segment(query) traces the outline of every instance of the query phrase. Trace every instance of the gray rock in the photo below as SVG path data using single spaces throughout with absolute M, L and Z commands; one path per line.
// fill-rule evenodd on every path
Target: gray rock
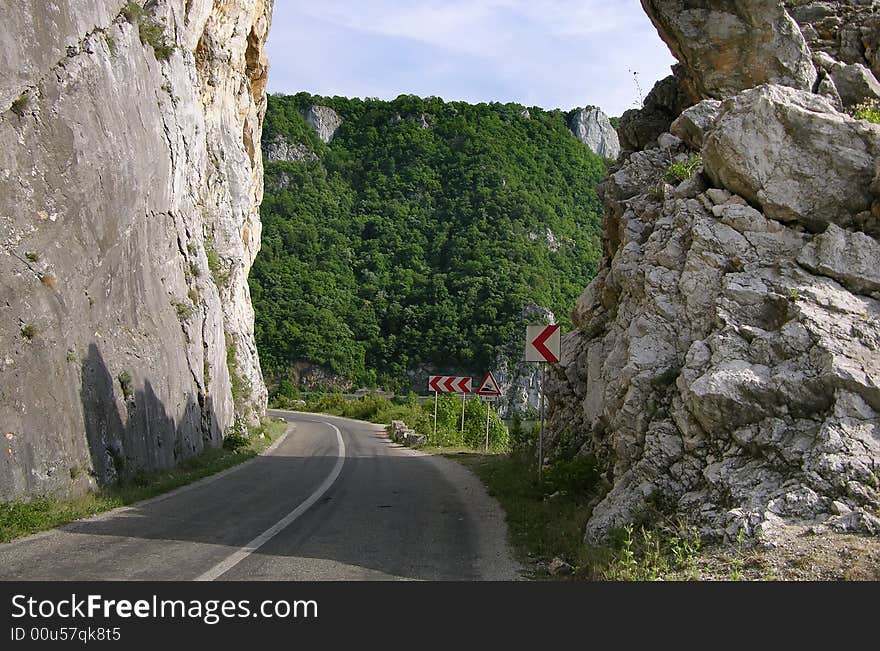
M 659 136 L 657 140 L 659 148 L 666 151 L 670 151 L 674 152 L 682 146 L 683 142 L 680 138 L 670 133 L 664 133 Z
M 880 85 L 871 70 L 861 63 L 847 65 L 839 64 L 832 69 L 830 74 L 844 106 L 849 107 L 871 100 L 880 100 Z
M 556 557 L 548 564 L 547 571 L 553 576 L 563 576 L 572 574 L 574 570 L 572 566 L 560 558 Z
M 741 94 L 724 102 L 715 126 L 706 139 L 702 152 L 705 170 L 714 183 L 735 192 L 754 204 L 762 206 L 766 216 L 782 221 L 795 221 L 815 230 L 821 230 L 829 222 L 847 226 L 861 212 L 870 210 L 873 199 L 870 188 L 874 173 L 874 162 L 880 153 L 880 126 L 853 119 L 836 111 L 824 98 L 781 86 L 764 85 Z
M 693 149 L 700 150 L 702 147 L 706 131 L 713 125 L 719 112 L 721 103 L 717 100 L 707 99 L 685 110 L 670 126 L 671 132 L 686 143 Z
M 343 122 L 342 118 L 330 107 L 316 105 L 310 107 L 303 112 L 303 115 L 308 124 L 315 130 L 322 142 L 328 144 L 332 141 Z
M 810 244 L 806 246 L 798 257 L 797 262 L 812 272 L 833 278 L 854 292 L 880 297 L 880 242 L 862 232 L 852 232 L 830 224 L 825 232 L 815 237 Z
M 575 111 L 572 115 L 569 122 L 569 128 L 579 140 L 589 146 L 594 153 L 609 159 L 616 160 L 620 153 L 620 144 L 617 133 L 611 124 L 607 115 L 594 106 Z
M 722 99 L 761 84 L 770 83 L 811 91 L 816 80 L 816 71 L 811 60 L 810 51 L 798 27 L 779 2 L 762 0 L 642 0 L 642 5 L 672 52 L 686 68 L 691 99 L 695 101 L 708 98 Z
M 656 83 L 645 99 L 642 109 L 630 109 L 621 116 L 618 134 L 622 149 L 629 152 L 642 150 L 653 146 L 661 134 L 670 131 L 670 125 L 683 109 L 692 104 L 682 87 L 680 77 L 671 75 Z M 676 67 L 676 71 L 680 74 L 682 68 Z

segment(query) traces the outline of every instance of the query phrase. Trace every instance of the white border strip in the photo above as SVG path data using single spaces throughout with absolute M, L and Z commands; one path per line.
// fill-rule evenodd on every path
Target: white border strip
M 336 433 L 338 446 L 337 460 L 333 469 L 320 486 L 303 502 L 278 522 L 222 561 L 194 579 L 194 581 L 213 581 L 231 569 L 256 551 L 301 516 L 325 494 L 335 482 L 340 474 L 346 457 L 346 448 L 340 430 L 334 425 L 325 421 L 318 421 L 331 427 Z

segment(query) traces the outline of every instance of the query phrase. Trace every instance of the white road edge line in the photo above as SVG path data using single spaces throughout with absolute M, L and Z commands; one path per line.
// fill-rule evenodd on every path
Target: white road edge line
M 303 514 L 323 496 L 335 482 L 340 474 L 346 457 L 346 448 L 340 430 L 334 425 L 325 421 L 318 421 L 330 427 L 336 432 L 338 447 L 336 464 L 331 472 L 324 481 L 309 497 L 282 519 L 234 553 L 202 574 L 196 577 L 193 581 L 213 581 L 231 569 L 273 538 Z

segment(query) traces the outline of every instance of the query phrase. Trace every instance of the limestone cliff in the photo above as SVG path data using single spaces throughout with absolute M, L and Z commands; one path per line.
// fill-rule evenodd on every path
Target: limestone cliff
M 266 395 L 253 336 L 253 316 L 246 276 L 260 245 L 259 205 L 262 197 L 261 123 L 265 108 L 267 63 L 263 47 L 269 27 L 273 0 L 152 0 L 146 3 L 105 0 L 53 3 L 19 0 L 0 5 L 0 224 L 0 434 L 4 439 L 0 467 L 0 499 L 47 493 L 72 493 L 144 470 L 171 465 L 208 447 L 218 446 L 236 422 L 255 421 L 265 410 Z
M 649 110 L 630 116 L 631 132 L 645 134 L 605 182 L 604 263 L 573 311 L 576 329 L 563 338 L 563 361 L 549 373 L 549 460 L 576 454 L 595 456 L 605 480 L 585 532 L 588 540 L 599 540 L 624 524 L 681 518 L 699 526 L 706 537 L 734 539 L 741 534 L 768 541 L 804 528 L 880 533 L 880 281 L 875 268 L 880 249 L 880 126 L 845 114 L 835 75 L 852 65 L 870 88 L 876 49 L 871 28 L 880 8 L 877 2 L 780 2 L 769 0 L 718 2 L 643 0 L 643 5 L 680 62 L 674 79 L 690 105 L 659 136 Z

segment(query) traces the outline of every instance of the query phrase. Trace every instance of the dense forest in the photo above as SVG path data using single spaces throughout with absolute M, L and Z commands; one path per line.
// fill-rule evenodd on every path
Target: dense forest
M 549 307 L 564 325 L 575 300 L 594 274 L 600 255 L 601 206 L 594 189 L 607 164 L 570 133 L 565 112 L 498 103 L 473 105 L 405 95 L 391 101 L 318 97 L 303 93 L 292 96 L 271 95 L 262 140 L 299 145 L 302 160 L 267 162 L 262 249 L 252 270 L 250 283 L 256 315 L 256 333 L 263 369 L 275 392 L 289 393 L 302 379 L 294 367 L 322 368 L 326 382 L 339 388 L 362 387 L 425 391 L 419 383 L 426 373 L 485 372 L 503 355 L 514 361 L 522 356 L 526 305 Z M 334 138 L 326 145 L 302 115 L 314 105 L 331 107 L 343 120 Z

